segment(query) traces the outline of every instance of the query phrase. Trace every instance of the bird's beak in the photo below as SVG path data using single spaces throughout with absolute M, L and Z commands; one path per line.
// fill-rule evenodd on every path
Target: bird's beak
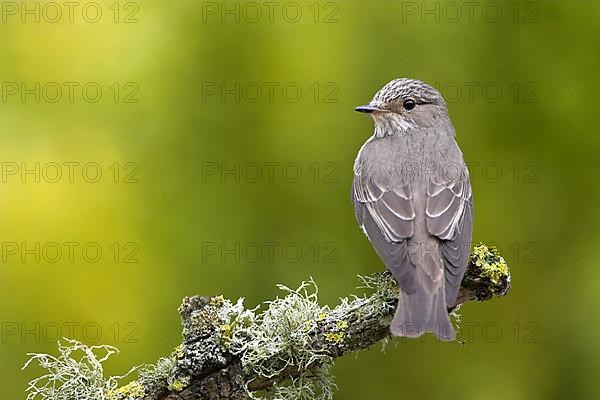
M 364 113 L 385 112 L 386 110 L 370 104 L 366 104 L 368 105 L 359 106 L 355 108 L 355 111 L 363 113 Z

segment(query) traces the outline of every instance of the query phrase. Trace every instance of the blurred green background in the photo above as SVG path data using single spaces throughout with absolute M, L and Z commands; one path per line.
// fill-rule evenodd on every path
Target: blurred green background
M 107 374 L 123 374 L 131 365 L 151 362 L 168 353 L 181 340 L 177 308 L 185 295 L 221 293 L 230 298 L 244 297 L 250 306 L 278 295 L 276 283 L 295 286 L 311 276 L 319 283 L 321 300 L 333 306 L 339 298 L 355 291 L 357 276 L 382 270 L 383 266 L 355 222 L 349 196 L 354 156 L 372 132 L 372 120 L 353 111 L 354 106 L 367 102 L 382 85 L 396 77 L 413 77 L 437 85 L 446 97 L 466 160 L 470 163 L 475 202 L 474 240 L 498 244 L 513 272 L 513 289 L 507 297 L 462 306 L 462 345 L 423 340 L 400 341 L 382 353 L 378 348 L 341 359 L 335 367 L 340 399 L 389 398 L 434 399 L 528 399 L 599 398 L 600 322 L 596 317 L 600 303 L 598 159 L 600 136 L 595 122 L 600 61 L 600 4 L 589 2 L 481 2 L 469 7 L 461 2 L 303 2 L 254 2 L 149 1 L 78 3 L 70 16 L 68 7 L 35 2 L 2 2 L 0 33 L 0 124 L 2 264 L 0 270 L 0 385 L 3 398 L 24 398 L 25 383 L 40 370 L 19 371 L 28 352 L 55 352 L 57 336 L 69 336 L 90 344 L 114 344 L 122 351 L 107 363 Z

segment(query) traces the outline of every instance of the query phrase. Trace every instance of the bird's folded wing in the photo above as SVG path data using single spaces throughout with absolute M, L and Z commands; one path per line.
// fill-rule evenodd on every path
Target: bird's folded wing
M 437 175 L 430 178 L 427 184 L 426 216 L 428 232 L 442 240 L 442 252 L 445 268 L 445 278 L 446 300 L 449 305 L 455 300 L 466 269 L 468 256 L 470 251 L 473 215 L 472 193 L 470 184 L 468 171 L 465 167 L 457 177 L 447 178 Z
M 356 217 L 358 222 L 379 255 L 404 291 L 411 293 L 415 291 L 415 269 L 408 257 L 407 244 L 406 238 L 413 236 L 415 212 L 412 201 L 411 191 L 409 185 L 396 185 L 392 188 L 386 186 L 367 177 L 358 174 L 354 176 L 353 187 L 353 199 Z

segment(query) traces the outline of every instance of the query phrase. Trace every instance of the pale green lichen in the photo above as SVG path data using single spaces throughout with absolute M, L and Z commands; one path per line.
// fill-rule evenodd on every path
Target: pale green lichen
M 395 303 L 399 295 L 399 287 L 391 275 L 386 272 L 367 276 L 358 276 L 362 283 L 361 288 L 372 291 L 371 295 L 356 296 L 352 296 L 351 299 L 343 299 L 338 308 L 344 308 L 349 310 L 360 309 L 362 314 L 374 317 L 379 318 L 382 324 L 388 324 L 391 319 L 391 314 L 395 307 Z
M 281 285 L 278 287 L 288 295 L 265 303 L 267 309 L 255 317 L 255 324 L 247 329 L 239 329 L 235 327 L 232 336 L 232 352 L 241 356 L 242 365 L 251 369 L 260 376 L 269 377 L 277 375 L 288 366 L 292 365 L 297 366 L 301 369 L 316 361 L 325 361 L 327 356 L 311 349 L 309 345 L 311 339 L 306 330 L 306 325 L 317 319 L 327 310 L 318 304 L 317 295 L 317 288 L 314 282 L 310 281 L 301 285 L 298 289 L 294 290 Z
M 186 344 L 177 346 L 171 355 L 141 369 L 138 380 L 119 388 L 117 382 L 121 377 L 104 378 L 101 363 L 118 350 L 109 346 L 87 347 L 76 341 L 68 341 L 69 346 L 59 346 L 60 356 L 56 358 L 45 354 L 31 354 L 24 368 L 36 359 L 49 373 L 29 382 L 27 399 L 56 400 L 72 399 L 91 400 L 126 400 L 143 397 L 166 387 L 173 391 L 183 391 L 191 382 L 190 376 L 203 370 L 205 362 L 211 367 L 219 368 L 227 363 L 226 354 L 239 357 L 246 374 L 267 378 L 278 376 L 289 366 L 301 372 L 284 383 L 277 384 L 263 392 L 247 392 L 251 398 L 270 400 L 288 400 L 331 399 L 335 384 L 330 370 L 333 364 L 332 352 L 346 351 L 348 330 L 358 317 L 375 318 L 382 327 L 388 326 L 399 292 L 398 286 L 389 273 L 381 273 L 370 276 L 361 276 L 362 287 L 373 291 L 367 294 L 342 298 L 339 305 L 333 309 L 318 304 L 318 289 L 314 281 L 304 282 L 297 290 L 279 285 L 285 296 L 262 304 L 263 312 L 256 311 L 261 307 L 246 310 L 243 297 L 235 303 L 220 296 L 188 303 L 189 314 L 184 318 L 184 336 Z M 475 247 L 466 279 L 472 283 L 486 279 L 493 283 L 490 296 L 510 281 L 510 273 L 506 264 L 495 248 L 479 244 Z M 82 358 L 74 359 L 71 354 L 78 351 L 84 352 Z M 96 356 L 99 351 L 105 351 L 105 356 Z M 318 340 L 321 333 L 324 343 Z
M 245 369 L 262 377 L 273 377 L 278 375 L 288 367 L 293 366 L 303 372 L 286 384 L 279 384 L 263 393 L 248 393 L 254 398 L 288 400 L 323 398 L 331 399 L 335 386 L 330 370 L 334 362 L 327 349 L 314 345 L 315 335 L 319 329 L 324 329 L 324 341 L 330 345 L 344 346 L 349 324 L 347 317 L 358 309 L 370 316 L 380 317 L 382 326 L 389 322 L 389 316 L 398 295 L 398 288 L 392 277 L 385 273 L 361 278 L 362 287 L 374 291 L 368 295 L 356 296 L 340 299 L 340 304 L 333 310 L 318 304 L 318 289 L 314 281 L 305 282 L 297 289 L 279 286 L 287 295 L 265 303 L 266 310 L 254 316 L 254 323 L 242 329 L 234 327 L 231 333 L 230 351 L 239 356 Z
M 154 364 L 143 366 L 139 374 L 138 382 L 145 388 L 148 393 L 153 393 L 161 388 L 167 386 L 176 370 L 177 361 L 176 360 L 179 351 L 183 351 L 183 346 L 181 345 L 176 347 L 171 356 L 161 358 Z
M 334 391 L 337 387 L 334 382 L 330 369 L 332 365 L 328 364 L 314 369 L 295 378 L 291 378 L 289 382 L 275 386 L 260 397 L 265 400 L 304 400 L 327 399 L 332 399 Z
M 184 353 L 184 345 L 179 345 L 174 350 L 170 357 L 161 358 L 155 365 L 146 365 L 140 372 L 138 381 L 148 392 L 152 393 L 156 392 L 165 387 L 174 391 L 180 391 L 186 388 L 190 382 L 190 377 L 186 375 L 181 375 L 177 369 L 177 359 L 183 357 Z
M 286 383 L 277 385 L 260 393 L 249 393 L 253 398 L 296 400 L 319 398 L 330 399 L 335 387 L 330 371 L 333 361 L 326 349 L 312 346 L 317 329 L 326 329 L 325 341 L 337 345 L 343 345 L 349 324 L 344 316 L 358 308 L 371 308 L 382 314 L 389 309 L 388 297 L 397 292 L 397 288 L 386 281 L 390 279 L 382 276 L 362 278 L 365 285 L 375 289 L 373 295 L 341 299 L 341 304 L 333 310 L 318 304 L 318 289 L 314 281 L 304 282 L 297 290 L 279 285 L 285 296 L 263 304 L 264 311 L 258 313 L 256 309 L 246 309 L 241 298 L 235 303 L 220 296 L 211 298 L 205 307 L 193 311 L 184 330 L 184 336 L 190 338 L 201 337 L 207 332 L 216 332 L 216 345 L 222 347 L 222 351 L 232 353 L 238 356 L 246 370 L 263 377 L 274 377 L 292 365 L 303 372 Z M 103 378 L 101 363 L 111 354 L 118 351 L 110 346 L 87 347 L 77 342 L 69 342 L 70 347 L 64 346 L 59 347 L 64 359 L 60 367 L 59 360 L 47 355 L 32 355 L 26 366 L 35 359 L 53 372 L 35 380 L 30 383 L 28 400 L 38 396 L 45 400 L 72 398 L 87 400 L 125 400 L 138 398 L 166 387 L 174 391 L 181 391 L 191 383 L 185 362 L 189 362 L 190 355 L 200 350 L 182 345 L 177 346 L 169 357 L 159 359 L 156 364 L 141 367 L 138 380 L 121 387 L 116 383 L 120 377 Z M 92 380 L 84 372 L 63 374 L 64 370 L 74 364 L 69 355 L 75 350 L 84 350 L 87 362 L 93 366 L 85 370 L 94 371 Z M 56 393 L 51 390 L 62 378 L 66 389 Z M 105 349 L 109 354 L 100 358 L 91 357 L 96 350 Z M 86 385 L 77 384 L 84 375 Z
M 460 311 L 461 305 L 459 305 L 452 309 L 453 310 L 449 313 L 449 317 L 454 329 L 457 334 L 456 337 L 457 337 L 454 341 L 461 344 L 465 344 L 463 342 L 458 339 L 458 333 L 461 332 L 462 324 L 461 316 Z
M 47 369 L 48 373 L 29 382 L 27 389 L 27 399 L 56 400 L 74 399 L 83 400 L 120 400 L 139 399 L 166 386 L 185 387 L 186 379 L 181 377 L 175 378 L 174 374 L 176 370 L 176 358 L 183 350 L 183 346 L 178 346 L 170 357 L 161 358 L 155 365 L 146 365 L 132 368 L 126 375 L 104 378 L 102 363 L 118 351 L 115 347 L 105 345 L 89 347 L 75 340 L 63 339 L 67 342 L 66 346 L 59 342 L 58 347 L 60 355 L 56 357 L 48 354 L 29 354 L 30 358 L 23 368 L 30 366 L 33 361 L 37 361 L 41 367 Z M 139 378 L 119 388 L 118 382 L 132 373 L 139 368 Z
M 396 299 L 399 294 L 399 288 L 397 284 L 390 273 L 386 272 L 379 273 L 368 276 L 364 276 L 360 275 L 358 276 L 362 283 L 362 284 L 359 288 L 367 289 L 373 291 L 372 295 L 370 295 L 369 299 L 387 303 L 391 299 Z M 390 306 L 389 308 L 394 308 Z
M 320 306 L 318 302 L 318 289 L 313 280 L 303 283 L 298 289 L 291 289 L 282 285 L 277 286 L 287 294 L 280 298 L 264 303 L 265 310 L 261 313 L 252 315 L 251 324 L 228 323 L 232 326 L 229 350 L 238 355 L 245 369 L 262 377 L 274 377 L 290 366 L 297 367 L 302 373 L 286 385 L 278 385 L 261 394 L 249 393 L 253 398 L 294 400 L 314 398 L 314 394 L 320 393 L 321 398 L 331 398 L 334 385 L 328 367 L 332 361 L 330 356 L 323 350 L 315 349 L 310 345 L 312 341 L 311 332 L 316 327 L 317 321 L 324 321 L 330 308 Z M 318 364 L 323 368 L 306 368 L 311 365 Z M 239 312 L 228 313 L 237 318 Z
M 23 367 L 24 369 L 30 366 L 33 362 L 37 362 L 41 368 L 46 369 L 47 373 L 30 381 L 26 389 L 27 395 L 26 399 L 31 400 L 39 398 L 43 400 L 62 400 L 67 399 L 90 400 L 111 400 L 115 398 L 119 380 L 126 377 L 136 369 L 135 367 L 123 376 L 105 377 L 102 364 L 112 355 L 119 352 L 115 347 L 105 345 L 89 347 L 75 340 L 65 339 L 66 344 L 58 343 L 59 356 L 56 357 L 48 354 L 28 353 L 29 358 Z M 127 390 L 134 390 L 138 392 L 140 388 L 131 385 Z

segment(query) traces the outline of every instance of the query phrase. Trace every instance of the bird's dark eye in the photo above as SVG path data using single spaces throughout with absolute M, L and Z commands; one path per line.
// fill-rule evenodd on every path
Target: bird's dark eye
M 411 110 L 415 108 L 416 104 L 414 100 L 410 99 L 404 101 L 403 106 L 406 110 Z

